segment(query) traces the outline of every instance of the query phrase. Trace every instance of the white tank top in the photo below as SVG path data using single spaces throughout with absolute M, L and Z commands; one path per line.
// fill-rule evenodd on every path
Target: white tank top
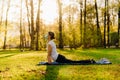
M 56 51 L 56 46 L 53 40 L 52 40 L 48 42 L 49 46 L 50 44 L 52 48 L 51 56 L 54 61 L 56 61 L 56 60 L 58 56 L 57 49 Z M 48 49 L 48 44 L 47 46 L 47 51 Z

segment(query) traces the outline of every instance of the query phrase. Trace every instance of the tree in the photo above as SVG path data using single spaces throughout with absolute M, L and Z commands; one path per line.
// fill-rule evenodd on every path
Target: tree
M 62 49 L 63 49 L 63 45 L 62 32 L 62 5 L 61 0 L 58 0 L 58 4 L 59 12 L 59 48 Z
M 78 9 L 76 5 L 77 4 L 73 4 L 75 3 L 71 1 L 71 4 L 69 4 L 69 33 L 70 31 L 69 37 L 71 35 L 72 38 L 71 39 L 69 42 L 71 48 L 75 48 L 75 50 L 77 46 L 76 45 L 77 41 L 76 43 L 76 32 L 77 34 L 76 29 L 77 26 L 75 26 L 75 22 L 74 15 L 77 13 Z
M 83 10 L 82 11 L 83 5 L 83 1 L 79 0 L 80 8 L 80 36 L 81 34 L 80 38 L 80 42 L 82 45 L 83 39 L 82 34 L 83 36 L 82 24 L 82 18 L 83 14 L 82 16 Z
M 80 22 L 80 26 L 81 38 L 81 43 L 82 45 L 83 39 L 82 34 L 83 36 L 82 25 L 82 12 L 83 14 L 82 7 L 83 6 L 82 2 L 81 2 L 80 15 L 81 15 Z
M 86 0 L 84 2 L 84 36 L 83 41 L 85 49 L 87 45 L 86 44 L 86 28 L 87 30 L 86 25 Z
M 95 0 L 95 6 L 96 14 L 96 18 L 97 30 L 97 42 L 98 40 L 97 44 L 100 46 L 102 43 L 102 37 L 100 28 L 99 23 L 99 16 L 98 12 L 97 1 Z
M 3 16 L 4 4 L 4 0 L 2 0 L 2 8 L 1 13 L 1 17 L 0 26 L 2 24 Z
M 71 38 L 72 35 L 71 34 L 73 33 L 72 28 L 72 22 L 73 18 L 70 11 L 71 11 L 72 7 L 71 9 L 71 4 L 69 4 L 68 9 L 68 15 L 69 13 L 68 20 L 69 32 L 70 39 L 69 37 L 69 46 L 71 50 L 73 46 Z
M 8 0 L 8 4 L 6 12 L 6 16 L 5 25 L 5 29 L 4 42 L 3 49 L 6 49 L 6 45 L 7 37 L 7 33 L 8 21 L 8 14 L 10 7 L 10 0 Z
M 24 47 L 23 37 L 22 24 L 22 0 L 21 0 L 21 4 L 20 11 L 20 51 L 23 51 Z
M 107 7 L 107 37 L 108 37 L 107 41 L 108 39 L 107 44 L 109 49 L 110 45 L 110 43 L 109 45 L 110 41 L 110 36 L 109 38 L 110 30 L 110 21 L 109 8 L 109 4 L 108 0 L 106 1 Z
M 26 39 L 27 39 L 26 31 L 26 27 L 23 27 L 23 39 L 22 38 L 23 42 L 23 49 L 26 47 L 27 43 Z M 23 26 L 25 25 L 24 22 L 26 21 L 23 21 Z M 23 18 L 23 20 L 24 20 L 24 19 Z
M 104 19 L 104 48 L 106 48 L 106 0 L 105 1 L 105 6 Z
M 118 7 L 118 42 L 117 43 L 119 47 L 120 39 L 120 4 Z M 120 1 L 118 2 L 119 4 L 120 2 Z
M 31 0 L 30 4 L 31 6 L 31 45 L 30 49 L 33 50 L 35 49 L 35 34 L 34 21 L 34 11 L 33 0 Z
M 30 37 L 31 37 L 31 30 L 30 17 L 28 5 L 28 0 L 24 0 L 27 2 L 25 2 L 26 4 L 27 16 L 28 25 L 28 29 Z
M 36 24 L 36 32 L 37 36 L 36 39 L 37 37 L 36 42 L 36 50 L 40 49 L 39 48 L 39 43 L 40 31 L 40 4 L 41 0 L 39 0 L 38 4 L 39 2 L 38 7 L 37 17 Z

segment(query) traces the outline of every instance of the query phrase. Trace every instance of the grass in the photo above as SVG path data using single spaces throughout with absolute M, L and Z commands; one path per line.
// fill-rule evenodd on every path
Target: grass
M 50 66 L 45 65 L 37 66 L 36 64 L 41 61 L 46 61 L 46 55 L 47 55 L 46 51 L 29 51 L 21 52 L 17 50 L 14 50 L 0 51 L 0 80 L 120 80 L 120 76 L 119 78 L 120 72 L 120 50 L 118 49 L 88 49 L 84 50 L 58 50 L 59 53 L 65 55 L 67 58 L 75 60 L 79 60 L 92 58 L 96 60 L 100 60 L 99 59 L 104 57 L 109 59 L 112 63 L 111 65 L 56 65 L 48 65 Z

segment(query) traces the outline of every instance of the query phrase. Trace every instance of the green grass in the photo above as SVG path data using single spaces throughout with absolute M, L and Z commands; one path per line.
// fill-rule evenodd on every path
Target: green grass
M 41 61 L 46 61 L 46 55 L 47 55 L 46 51 L 29 51 L 21 52 L 17 50 L 14 50 L 0 51 L 0 80 L 120 80 L 120 76 L 119 78 L 120 72 L 120 50 L 118 49 L 88 49 L 84 50 L 58 50 L 59 53 L 65 55 L 67 58 L 75 60 L 90 59 L 92 58 L 96 60 L 100 60 L 99 59 L 104 57 L 109 59 L 112 63 L 111 65 L 56 65 L 51 65 L 47 66 L 45 65 L 37 66 L 36 64 Z

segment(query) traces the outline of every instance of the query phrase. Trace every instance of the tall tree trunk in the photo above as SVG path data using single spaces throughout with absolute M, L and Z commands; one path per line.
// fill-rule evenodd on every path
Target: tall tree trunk
M 108 39 L 107 43 L 109 49 L 110 45 L 110 41 L 109 38 L 110 39 L 109 35 L 110 31 L 110 22 L 109 9 L 109 4 L 108 0 L 106 1 L 107 3 L 107 35 Z
M 62 49 L 63 49 L 63 45 L 62 32 L 62 5 L 61 0 L 58 0 L 59 13 L 59 48 Z
M 29 15 L 28 0 L 26 0 L 26 9 L 27 9 L 28 32 L 29 31 L 29 34 L 31 39 L 31 23 L 30 23 L 30 14 Z M 29 40 L 29 41 L 31 41 Z M 29 43 L 30 43 L 30 42 Z
M 23 42 L 23 50 L 25 48 L 27 43 L 26 38 L 26 29 L 27 28 L 23 27 L 23 40 L 22 38 Z
M 76 46 L 76 41 L 75 32 L 75 28 L 72 30 L 74 31 L 73 36 L 73 45 L 74 49 L 78 48 Z
M 105 7 L 104 20 L 104 48 L 106 48 L 106 0 L 105 1 Z
M 96 14 L 96 18 L 97 30 L 97 40 L 98 42 L 97 43 L 99 47 L 102 43 L 102 37 L 100 28 L 99 23 L 99 18 L 98 14 L 99 16 L 98 12 L 97 1 L 95 0 L 95 6 Z
M 36 39 L 37 37 L 36 42 L 36 50 L 39 50 L 39 43 L 40 31 L 39 33 L 40 29 L 40 4 L 41 0 L 39 0 L 38 9 L 37 15 L 36 26 L 36 31 L 37 35 Z
M 118 42 L 117 43 L 119 48 L 120 40 L 120 6 L 119 4 L 118 15 Z M 120 3 L 120 2 L 119 1 L 119 3 Z
M 86 0 L 85 1 L 84 4 L 85 2 L 84 7 L 84 39 L 83 37 L 84 40 L 83 41 L 85 49 L 87 47 L 86 40 Z
M 35 40 L 35 36 L 34 23 L 34 11 L 33 0 L 31 0 L 31 4 L 30 2 L 31 6 L 31 50 L 34 50 L 35 49 L 35 45 L 34 40 Z
M 71 10 L 71 5 L 70 3 L 68 9 L 69 13 L 68 22 L 69 26 L 68 24 L 69 28 L 69 35 L 71 35 L 72 29 L 72 21 L 70 12 Z M 70 37 L 69 40 L 69 48 L 72 49 L 72 41 Z
M 3 16 L 4 4 L 4 0 L 2 0 L 2 8 L 1 13 L 1 17 L 0 26 L 2 23 Z
M 24 48 L 23 43 L 24 45 L 23 41 L 23 37 L 22 26 L 22 0 L 21 0 L 21 4 L 20 11 L 20 51 L 23 51 Z
M 83 41 L 82 34 L 83 36 L 82 32 L 83 34 L 82 29 L 82 9 L 83 5 L 82 1 L 79 2 L 80 6 L 80 36 L 81 34 L 80 39 L 80 41 L 81 45 Z
M 10 0 L 8 0 L 8 4 L 7 8 L 6 15 L 5 27 L 5 31 L 4 42 L 3 49 L 6 49 L 6 45 L 7 37 L 7 32 L 8 20 L 8 14 L 10 7 Z

